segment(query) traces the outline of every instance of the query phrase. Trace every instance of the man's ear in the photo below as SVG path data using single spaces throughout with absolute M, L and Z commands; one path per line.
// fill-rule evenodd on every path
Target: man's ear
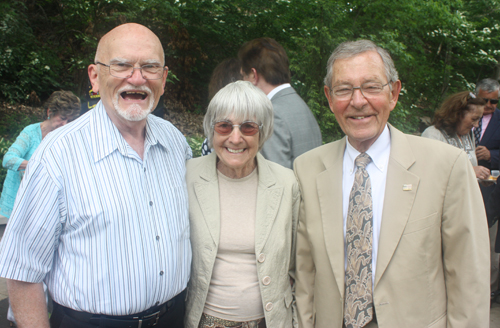
M 398 101 L 399 96 L 402 86 L 401 82 L 400 80 L 396 80 L 398 81 L 392 83 L 392 90 L 390 95 L 390 99 L 391 111 L 394 109 Z
M 92 86 L 92 90 L 96 93 L 99 92 L 98 73 L 97 71 L 98 69 L 97 65 L 93 64 L 92 64 L 88 66 L 88 74 L 90 82 Z
M 168 78 L 168 73 L 169 71 L 167 66 L 165 66 L 165 69 L 163 78 L 162 89 L 162 93 L 161 93 L 163 96 L 165 88 L 166 84 L 167 76 Z
M 251 68 L 251 72 L 248 76 L 250 82 L 255 86 L 257 86 L 259 82 L 260 77 L 255 68 Z
M 324 88 L 324 92 L 329 104 L 330 109 L 333 113 L 332 107 L 333 109 L 332 104 L 332 98 L 330 90 L 328 87 L 328 86 L 325 85 Z

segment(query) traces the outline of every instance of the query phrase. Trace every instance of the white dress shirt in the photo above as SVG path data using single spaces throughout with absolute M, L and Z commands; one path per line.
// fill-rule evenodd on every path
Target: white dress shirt
M 275 94 L 276 94 L 280 91 L 289 87 L 291 87 L 292 86 L 288 83 L 283 83 L 285 84 L 280 85 L 275 88 L 270 92 L 267 95 L 268 99 L 271 100 Z
M 372 189 L 373 215 L 372 263 L 372 287 L 374 283 L 376 268 L 377 254 L 383 208 L 384 199 L 388 164 L 390 155 L 390 147 L 391 143 L 389 130 L 386 124 L 382 133 L 378 138 L 366 152 L 371 157 L 372 161 L 367 165 L 366 169 L 369 175 Z M 343 209 L 344 231 L 344 244 L 345 242 L 346 222 L 348 211 L 350 193 L 353 185 L 356 170 L 355 159 L 360 153 L 349 143 L 349 139 L 347 138 L 346 148 L 344 152 L 343 167 Z M 347 257 L 345 252 L 345 267 L 347 264 Z
M 191 157 L 191 151 L 183 135 L 169 122 L 150 115 L 147 119 L 143 161 L 127 143 L 111 120 L 100 101 L 95 109 L 75 121 L 53 132 L 46 137 L 30 160 L 18 194 L 12 215 L 0 246 L 0 277 L 35 283 L 45 282 L 54 300 L 60 304 L 78 311 L 112 315 L 126 315 L 140 312 L 169 300 L 186 288 L 189 279 L 192 253 L 189 238 L 188 202 L 185 180 L 185 161 Z

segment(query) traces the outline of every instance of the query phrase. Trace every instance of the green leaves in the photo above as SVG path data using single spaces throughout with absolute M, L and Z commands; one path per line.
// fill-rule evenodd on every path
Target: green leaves
M 127 22 L 136 22 L 146 25 L 157 34 L 165 47 L 167 64 L 171 72 L 165 97 L 170 102 L 189 110 L 197 110 L 207 105 L 207 86 L 211 72 L 223 59 L 236 56 L 239 48 L 245 41 L 265 36 L 274 38 L 284 46 L 289 56 L 293 85 L 309 105 L 320 125 L 324 140 L 329 141 L 341 137 L 342 133 L 328 107 L 323 88 L 326 61 L 335 47 L 343 41 L 364 38 L 370 39 L 391 52 L 403 84 L 403 92 L 398 106 L 391 115 L 391 122 L 409 132 L 415 131 L 417 124 L 416 116 L 432 116 L 435 109 L 447 94 L 467 89 L 472 90 L 479 79 L 496 76 L 500 57 L 500 0 L 383 0 L 361 1 L 319 0 L 107 0 L 51 0 L 29 1 L 0 2 L 0 99 L 12 102 L 22 101 L 34 90 L 42 100 L 57 88 L 71 89 L 82 95 L 87 83 L 86 67 L 92 62 L 97 43 L 101 36 L 115 26 Z

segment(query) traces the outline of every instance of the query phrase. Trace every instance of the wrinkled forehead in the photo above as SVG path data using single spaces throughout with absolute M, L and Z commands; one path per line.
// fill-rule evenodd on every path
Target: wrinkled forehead
M 499 90 L 495 90 L 490 92 L 486 91 L 487 90 L 480 89 L 478 93 L 478 96 L 483 98 L 494 99 L 499 99 Z
M 333 84 L 349 84 L 354 82 L 361 83 L 376 81 L 381 82 L 385 80 L 385 70 L 383 61 L 379 54 L 374 51 L 367 51 L 351 56 L 337 59 L 333 64 L 332 73 Z
M 151 63 L 156 62 L 162 65 L 164 64 L 164 52 L 160 41 L 156 35 L 148 29 L 139 25 L 121 26 L 111 31 L 100 40 L 96 54 L 96 61 L 103 61 L 106 63 L 111 60 L 118 61 L 127 60 L 125 61 Z

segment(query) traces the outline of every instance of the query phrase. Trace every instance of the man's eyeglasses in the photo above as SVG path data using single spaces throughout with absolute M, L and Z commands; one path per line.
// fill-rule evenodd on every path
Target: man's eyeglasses
M 109 68 L 110 75 L 115 77 L 124 79 L 132 77 L 135 69 L 139 69 L 143 78 L 147 80 L 155 80 L 163 78 L 164 71 L 168 69 L 159 65 L 151 64 L 147 64 L 137 68 L 130 64 L 124 63 L 116 63 L 108 65 L 100 62 L 95 63 Z
M 498 104 L 499 100 L 498 99 L 494 99 L 484 98 L 483 99 L 486 103 L 490 102 L 493 106 L 494 105 Z
M 365 98 L 370 98 L 379 95 L 382 91 L 385 86 L 389 85 L 390 82 L 384 84 L 377 82 L 367 82 L 358 87 L 354 87 L 351 85 L 345 84 L 336 86 L 332 88 L 332 94 L 337 98 L 341 100 L 351 99 L 355 89 L 359 89 Z
M 258 133 L 260 129 L 261 129 L 263 125 L 258 125 L 257 123 L 249 121 L 243 123 L 239 125 L 235 125 L 228 121 L 220 121 L 213 124 L 214 130 L 219 134 L 224 136 L 232 133 L 234 127 L 238 127 L 241 133 L 246 136 L 252 136 Z

